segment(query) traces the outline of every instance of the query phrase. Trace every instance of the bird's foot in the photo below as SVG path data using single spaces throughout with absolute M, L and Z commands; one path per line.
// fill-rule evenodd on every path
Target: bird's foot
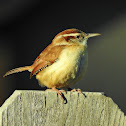
M 80 89 L 72 89 L 71 92 L 77 92 L 81 94 L 82 94 L 82 90 Z
M 45 91 L 53 91 L 57 92 L 58 96 L 59 94 L 63 100 L 63 102 L 67 100 L 66 99 L 63 94 L 63 92 L 67 93 L 66 92 L 65 90 L 59 90 L 54 87 L 50 89 L 46 89 Z
M 82 91 L 82 90 L 78 88 L 79 89 L 72 89 L 71 92 L 78 92 L 79 94 L 83 94 L 86 98 L 86 96 Z

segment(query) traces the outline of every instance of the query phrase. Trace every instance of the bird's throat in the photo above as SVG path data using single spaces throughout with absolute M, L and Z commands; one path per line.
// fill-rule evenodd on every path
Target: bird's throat
M 87 47 L 87 39 L 85 39 L 82 41 L 82 45 L 86 47 Z

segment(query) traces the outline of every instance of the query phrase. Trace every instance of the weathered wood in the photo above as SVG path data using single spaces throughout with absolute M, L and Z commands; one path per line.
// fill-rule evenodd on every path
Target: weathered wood
M 8 98 L 0 109 L 0 126 L 126 126 L 126 116 L 124 116 L 124 114 L 113 101 L 111 98 L 105 96 L 100 93 L 89 92 L 85 92 L 86 98 L 84 95 L 76 93 L 77 92 L 66 92 L 68 93 L 64 95 L 67 99 L 67 104 L 63 104 L 61 97 L 57 96 L 56 92 L 34 91 L 16 91 Z

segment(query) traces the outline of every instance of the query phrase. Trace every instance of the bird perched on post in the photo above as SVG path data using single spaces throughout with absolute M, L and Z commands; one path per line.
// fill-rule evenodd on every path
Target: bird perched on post
M 51 44 L 46 47 L 39 55 L 31 66 L 26 66 L 13 69 L 7 72 L 4 76 L 4 77 L 11 74 L 28 70 L 30 73 L 31 71 L 30 78 L 35 75 L 36 75 L 36 78 L 41 86 L 43 86 L 43 85 L 49 88 L 53 91 L 55 91 L 60 95 L 62 96 L 62 90 L 58 90 L 57 88 L 67 88 L 69 87 L 77 81 L 85 74 L 87 67 L 88 63 L 87 46 L 87 42 L 88 38 L 100 35 L 101 34 L 95 33 L 91 33 L 87 34 L 84 32 L 80 30 L 76 29 L 72 28 L 74 29 L 68 29 L 63 31 L 56 35 Z

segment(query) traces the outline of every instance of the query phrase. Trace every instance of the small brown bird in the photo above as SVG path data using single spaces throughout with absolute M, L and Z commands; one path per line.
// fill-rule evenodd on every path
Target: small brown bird
M 30 73 L 31 71 L 30 78 L 34 75 L 36 75 L 36 78 L 41 86 L 45 86 L 52 89 L 49 89 L 55 91 L 62 96 L 62 90 L 55 89 L 58 88 L 68 88 L 77 81 L 85 74 L 87 67 L 88 63 L 87 46 L 87 42 L 88 38 L 100 35 L 101 34 L 95 33 L 93 33 L 87 34 L 77 29 L 68 29 L 66 30 L 65 30 L 56 35 L 51 44 L 46 47 L 40 54 L 36 59 L 32 65 L 30 66 L 21 67 L 13 69 L 7 72 L 4 76 L 4 77 L 11 74 L 28 70 Z

